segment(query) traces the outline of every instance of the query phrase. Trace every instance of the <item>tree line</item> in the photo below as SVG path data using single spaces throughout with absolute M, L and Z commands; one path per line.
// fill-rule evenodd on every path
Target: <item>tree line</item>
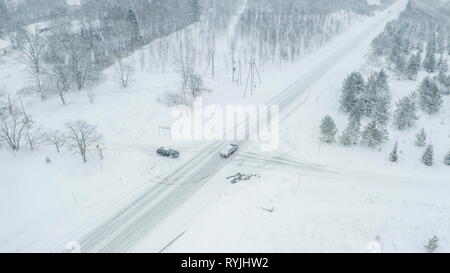
M 18 27 L 8 30 L 14 33 L 13 44 L 20 53 L 20 60 L 26 65 L 31 81 L 31 87 L 22 91 L 37 93 L 43 101 L 50 96 L 58 96 L 63 104 L 67 103 L 64 96 L 71 90 L 82 90 L 89 89 L 101 79 L 101 71 L 115 63 L 119 64 L 119 68 L 115 75 L 122 87 L 126 87 L 132 71 L 124 59 L 136 50 L 156 39 L 169 34 L 199 20 L 202 10 L 198 0 L 127 0 L 121 1 L 97 0 L 95 1 L 83 1 L 83 5 L 68 15 L 60 17 L 50 22 L 46 28 Z
M 360 72 L 353 72 L 345 79 L 341 92 L 340 109 L 348 115 L 348 125 L 340 134 L 335 122 L 329 114 L 322 119 L 320 126 L 320 140 L 326 143 L 338 142 L 344 146 L 361 145 L 372 148 L 376 148 L 389 140 L 389 134 L 387 127 L 392 117 L 392 123 L 397 130 L 405 130 L 414 128 L 418 119 L 418 111 L 422 110 L 425 114 L 435 115 L 441 110 L 443 102 L 442 95 L 435 81 L 426 76 L 417 89 L 409 95 L 397 101 L 395 111 L 391 113 L 392 98 L 387 74 L 382 70 L 373 73 L 366 81 Z M 421 161 L 426 165 L 431 167 L 434 163 L 434 153 L 432 144 L 427 144 L 427 135 L 424 128 L 416 135 L 415 145 L 419 147 L 427 146 Z M 389 161 L 398 162 L 398 142 L 389 156 Z M 444 163 L 450 166 L 450 151 L 444 159 Z M 362 120 L 366 120 L 366 125 L 362 126 Z
M 326 14 L 320 13 L 313 10 L 306 12 L 296 6 L 291 8 L 291 2 L 284 2 L 278 3 L 278 1 L 262 7 L 259 2 L 250 5 L 242 15 L 237 26 L 237 38 L 233 45 L 233 55 L 248 62 L 252 58 L 258 58 L 260 64 L 279 64 L 296 61 L 310 51 L 323 45 L 336 35 L 343 32 L 353 23 L 358 21 L 362 16 L 350 11 L 343 9 L 337 9 L 334 13 Z

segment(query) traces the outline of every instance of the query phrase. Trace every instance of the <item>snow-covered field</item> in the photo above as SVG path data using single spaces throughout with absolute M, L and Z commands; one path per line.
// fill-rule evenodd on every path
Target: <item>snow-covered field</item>
M 332 114 L 341 130 L 346 124 L 346 118 L 337 108 L 342 81 L 350 71 L 364 69 L 371 40 L 382 31 L 386 22 L 398 15 L 407 2 L 402 0 L 386 11 L 361 21 L 320 49 L 304 57 L 296 63 L 261 67 L 263 83 L 257 86 L 255 96 L 243 99 L 244 87 L 231 83 L 229 59 L 218 57 L 216 76 L 213 80 L 204 69 L 205 86 L 212 91 L 203 95 L 207 104 L 263 104 L 328 57 L 342 45 L 351 42 L 357 34 L 369 30 L 367 38 L 324 75 L 318 83 L 308 90 L 305 100 L 282 122 L 281 147 L 276 155 L 263 153 L 252 145 L 215 176 L 184 206 L 162 222 L 161 226 L 140 243 L 134 251 L 158 251 L 173 238 L 173 234 L 183 234 L 165 250 L 171 252 L 237 252 L 256 251 L 297 252 L 368 251 L 367 244 L 377 239 L 383 251 L 396 252 L 402 251 L 421 252 L 426 241 L 434 235 L 440 238 L 440 251 L 450 251 L 448 232 L 450 206 L 447 200 L 450 184 L 450 169 L 439 162 L 450 148 L 450 101 L 447 96 L 440 118 L 431 118 L 423 114 L 416 128 L 402 134 L 392 128 L 389 142 L 376 151 L 360 147 L 346 148 L 336 145 L 320 144 L 318 126 L 324 113 Z M 75 155 L 65 152 L 59 154 L 50 146 L 41 146 L 33 152 L 25 149 L 13 154 L 5 146 L 0 149 L 0 216 L 5 222 L 0 228 L 0 252 L 61 251 L 69 241 L 76 240 L 146 189 L 153 187 L 157 178 L 165 176 L 196 154 L 206 144 L 199 142 L 174 142 L 162 133 L 158 126 L 171 126 L 170 109 L 159 101 L 168 92 L 178 92 L 180 78 L 171 66 L 166 73 L 152 68 L 150 51 L 143 49 L 130 56 L 137 72 L 130 87 L 122 90 L 112 78 L 113 68 L 106 70 L 104 82 L 95 88 L 96 100 L 91 104 L 86 94 L 74 92 L 67 96 L 68 105 L 62 106 L 57 97 L 42 103 L 38 97 L 23 96 L 25 109 L 42 128 L 63 129 L 65 122 L 82 119 L 99 126 L 105 146 L 105 160 L 101 161 L 93 153 L 86 165 Z M 14 53 L 0 59 L 0 86 L 12 95 L 27 84 L 23 65 L 17 62 Z M 435 147 L 437 164 L 430 169 L 418 161 L 423 151 L 414 146 L 414 134 L 422 127 L 428 128 L 427 132 Z M 391 80 L 394 101 L 415 89 L 418 83 Z M 156 157 L 155 149 L 163 145 L 181 150 L 182 158 L 175 160 Z M 386 160 L 396 140 L 400 146 L 400 162 L 394 165 Z M 227 178 L 239 172 L 258 175 L 249 180 L 232 184 Z M 183 30 L 191 35 L 200 29 L 199 22 Z M 230 37 L 224 37 L 217 43 L 225 48 Z M 163 39 L 174 40 L 183 35 L 178 33 Z M 231 21 L 228 36 L 232 36 L 235 22 Z M 46 157 L 50 157 L 51 163 L 46 163 Z M 284 158 L 280 163 L 276 156 Z

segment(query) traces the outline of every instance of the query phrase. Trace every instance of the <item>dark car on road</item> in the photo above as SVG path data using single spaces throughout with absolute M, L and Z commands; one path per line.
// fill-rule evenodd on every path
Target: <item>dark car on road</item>
M 164 157 L 177 158 L 179 157 L 179 152 L 175 150 L 162 147 L 157 150 L 157 154 Z

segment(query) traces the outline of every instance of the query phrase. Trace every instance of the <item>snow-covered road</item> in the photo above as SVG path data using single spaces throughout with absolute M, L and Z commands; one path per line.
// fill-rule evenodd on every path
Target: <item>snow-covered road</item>
M 166 217 L 179 208 L 207 183 L 207 182 L 233 159 L 225 160 L 220 157 L 219 153 L 222 148 L 231 143 L 230 141 L 219 141 L 206 144 L 203 149 L 167 177 L 162 179 L 144 192 L 137 198 L 115 213 L 100 225 L 83 236 L 79 241 L 82 252 L 126 252 L 131 250 L 145 235 L 151 231 Z M 334 50 L 327 53 L 319 64 L 313 67 L 289 87 L 282 91 L 266 104 L 271 105 L 279 105 L 281 118 L 284 119 L 301 106 L 303 102 L 307 99 L 312 86 L 321 80 L 323 76 L 332 69 L 333 65 L 352 53 L 354 49 L 364 41 L 370 40 L 381 31 L 386 23 L 398 16 L 405 6 L 406 2 L 402 0 L 394 3 L 392 7 L 373 18 L 368 26 L 353 33 L 352 38 L 347 40 Z M 249 143 L 242 140 L 239 144 L 242 149 Z M 305 167 L 292 161 L 293 166 L 300 169 Z M 174 237 L 161 239 L 167 243 L 171 241 Z M 321 167 L 311 166 L 317 171 L 321 171 Z M 307 163 L 307 168 L 312 168 Z M 322 171 L 327 172 L 324 168 Z

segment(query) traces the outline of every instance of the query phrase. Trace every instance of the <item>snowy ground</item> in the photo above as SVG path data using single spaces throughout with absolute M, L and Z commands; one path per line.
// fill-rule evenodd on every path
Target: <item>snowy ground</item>
M 417 127 L 402 133 L 390 127 L 391 135 L 389 143 L 376 151 L 360 147 L 345 148 L 340 146 L 320 144 L 318 126 L 323 115 L 329 113 L 335 118 L 341 131 L 346 125 L 346 117 L 338 110 L 340 89 L 344 78 L 350 71 L 367 69 L 365 56 L 369 49 L 369 40 L 327 74 L 310 92 L 310 96 L 298 110 L 292 114 L 282 127 L 282 147 L 276 156 L 287 157 L 296 164 L 291 167 L 285 162 L 281 162 L 273 154 L 263 155 L 258 151 L 254 152 L 260 160 L 255 160 L 255 155 L 242 157 L 241 162 L 229 167 L 227 172 L 217 177 L 218 183 L 229 183 L 228 190 L 215 204 L 200 215 L 167 251 L 174 252 L 207 252 L 211 251 L 228 252 L 232 251 L 247 252 L 371 252 L 375 239 L 381 246 L 381 251 L 392 252 L 423 252 L 425 243 L 434 235 L 440 238 L 440 252 L 450 251 L 448 232 L 450 206 L 446 197 L 450 188 L 450 169 L 442 163 L 443 156 L 450 149 L 449 120 L 450 99 L 446 97 L 443 109 L 438 117 L 429 117 L 421 112 Z M 423 127 L 429 128 L 431 142 L 436 148 L 436 165 L 431 168 L 425 166 L 419 161 L 424 149 L 414 147 L 415 133 Z M 391 85 L 395 102 L 417 88 L 418 82 L 397 81 L 392 76 Z M 249 174 L 258 174 L 260 178 L 232 185 L 225 177 L 238 172 Z M 388 161 L 388 155 L 397 140 L 402 154 L 399 164 L 393 164 Z M 326 171 L 309 171 L 311 163 L 316 163 Z M 266 212 L 269 207 L 273 212 Z
M 372 38 L 384 28 L 381 23 L 362 44 L 324 76 L 321 81 L 308 92 L 307 101 L 283 123 L 281 150 L 276 153 L 291 160 L 290 164 L 273 162 L 273 155 L 265 155 L 252 146 L 215 177 L 180 210 L 175 213 L 137 247 L 135 251 L 159 251 L 163 241 L 150 245 L 155 237 L 164 237 L 165 228 L 171 227 L 178 233 L 186 232 L 166 251 L 278 251 L 367 251 L 367 243 L 379 236 L 384 251 L 422 251 L 424 242 L 434 234 L 441 238 L 442 251 L 449 251 L 447 234 L 449 206 L 446 201 L 450 170 L 441 164 L 431 168 L 424 167 L 418 159 L 422 152 L 413 146 L 414 132 L 392 134 L 390 142 L 379 151 L 321 145 L 317 142 L 319 121 L 326 112 L 334 115 L 340 128 L 345 126 L 345 118 L 337 109 L 338 92 L 347 73 L 362 68 Z M 78 156 L 67 153 L 57 154 L 52 147 L 41 147 L 36 151 L 23 151 L 13 154 L 3 146 L 0 151 L 0 162 L 8 162 L 0 173 L 0 216 L 8 224 L 0 226 L 0 251 L 61 251 L 60 246 L 75 240 L 145 189 L 153 186 L 155 178 L 166 175 L 194 155 L 205 144 L 173 142 L 159 133 L 158 126 L 170 126 L 169 109 L 158 101 L 164 93 L 178 91 L 179 79 L 176 73 L 163 73 L 153 70 L 142 59 L 150 58 L 146 49 L 133 54 L 136 71 L 135 80 L 129 88 L 122 90 L 111 79 L 112 69 L 105 71 L 105 82 L 96 88 L 97 99 L 92 105 L 85 94 L 72 92 L 65 107 L 55 97 L 42 104 L 38 98 L 24 97 L 25 107 L 39 125 L 45 128 L 62 128 L 67 121 L 82 119 L 97 125 L 104 137 L 106 158 L 102 163 L 92 154 L 88 164 L 82 164 Z M 243 87 L 230 83 L 229 66 L 218 66 L 216 79 L 205 78 L 207 87 L 214 91 L 204 95 L 207 104 L 264 103 L 324 59 L 340 45 L 348 41 L 379 18 L 388 15 L 386 11 L 356 25 L 327 45 L 294 64 L 261 68 L 263 82 L 252 99 L 242 99 Z M 441 120 L 422 117 L 418 126 L 426 125 L 436 147 L 438 160 L 450 147 L 448 132 L 442 129 L 449 126 L 448 113 L 450 102 L 447 98 Z M 24 68 L 11 55 L 0 59 L 0 82 L 11 95 L 28 84 L 23 80 Z M 182 157 L 175 161 L 157 158 L 153 150 L 162 145 L 169 145 L 181 151 Z M 397 139 L 403 152 L 399 165 L 392 165 L 385 159 Z M 390 85 L 399 98 L 417 86 L 412 83 L 394 82 Z M 233 185 L 226 178 L 239 172 L 260 175 Z M 401 1 L 391 9 L 395 15 L 404 7 L 405 1 Z M 252 153 L 267 160 L 255 160 Z M 47 156 L 52 160 L 51 164 L 44 163 Z

